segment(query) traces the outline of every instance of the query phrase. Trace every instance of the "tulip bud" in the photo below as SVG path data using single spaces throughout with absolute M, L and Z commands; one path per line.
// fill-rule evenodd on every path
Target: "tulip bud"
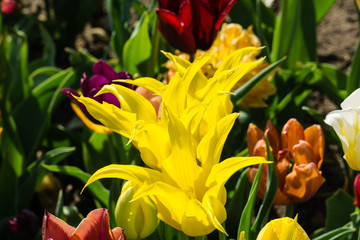
M 153 233 L 157 227 L 159 221 L 157 217 L 157 208 L 149 197 L 145 197 L 132 201 L 133 197 L 135 193 L 139 188 L 131 182 L 129 181 L 124 184 L 122 189 L 121 194 L 117 202 L 115 210 L 115 217 L 117 225 L 123 228 L 127 239 L 141 239 L 146 237 Z

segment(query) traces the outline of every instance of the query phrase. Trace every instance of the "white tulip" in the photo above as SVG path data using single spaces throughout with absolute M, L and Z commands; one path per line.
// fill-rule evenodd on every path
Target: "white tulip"
M 341 103 L 341 110 L 336 110 L 331 112 L 327 115 L 324 122 L 333 127 L 338 136 L 341 141 L 344 153 L 344 158 L 348 163 L 351 168 L 357 171 L 360 171 L 360 111 L 360 88 L 356 90 Z

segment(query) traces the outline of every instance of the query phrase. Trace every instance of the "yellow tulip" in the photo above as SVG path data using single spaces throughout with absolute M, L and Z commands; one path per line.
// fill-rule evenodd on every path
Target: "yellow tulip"
M 360 126 L 359 122 L 360 116 L 360 106 L 359 102 L 360 96 L 360 89 L 357 89 L 341 103 L 341 110 L 336 110 L 331 112 L 326 116 L 325 121 L 328 125 L 332 126 L 341 141 L 344 154 L 344 158 L 352 169 L 360 172 Z
M 266 224 L 262 230 L 260 232 L 257 238 L 257 240 L 308 240 L 309 238 L 305 231 L 303 229 L 297 222 L 297 217 L 296 215 L 295 219 L 287 218 L 289 217 L 280 218 L 273 220 Z
M 150 102 L 138 93 L 120 85 L 105 85 L 98 94 L 111 93 L 115 95 L 121 104 L 121 109 L 105 102 L 101 103 L 83 96 L 77 97 L 78 101 L 85 105 L 88 112 L 96 119 L 113 131 L 127 137 L 140 152 L 142 160 L 151 168 L 129 165 L 110 165 L 99 170 L 91 176 L 86 185 L 102 178 L 120 178 L 130 181 L 139 188 L 134 195 L 132 201 L 138 201 L 145 197 L 150 197 L 157 208 L 159 218 L 166 223 L 190 236 L 200 236 L 205 235 L 216 229 L 226 233 L 221 224 L 226 220 L 226 211 L 224 206 L 226 201 L 226 190 L 224 186 L 229 177 L 240 169 L 253 164 L 268 163 L 263 157 L 231 158 L 219 162 L 224 143 L 238 115 L 232 112 L 232 104 L 230 100 L 230 90 L 240 78 L 260 64 L 260 61 L 245 63 L 238 62 L 247 53 L 258 50 L 257 48 L 245 48 L 234 52 L 224 59 L 222 64 L 211 79 L 206 78 L 200 71 L 201 67 L 212 57 L 207 53 L 195 60 L 193 64 L 168 53 L 164 53 L 175 62 L 178 71 L 168 85 L 151 78 L 142 78 L 134 80 L 122 80 L 124 82 L 143 87 L 161 97 L 160 118 Z
M 123 178 L 141 186 L 133 197 L 133 201 L 148 196 L 152 199 L 158 210 L 158 217 L 166 223 L 190 236 L 200 236 L 208 234 L 216 229 L 226 233 L 221 224 L 226 218 L 226 211 L 224 206 L 226 201 L 226 190 L 224 186 L 229 177 L 240 169 L 253 164 L 267 163 L 263 157 L 235 157 L 219 162 L 221 152 L 227 136 L 238 114 L 230 114 L 219 121 L 203 138 L 196 149 L 192 144 L 190 132 L 175 115 L 168 111 L 168 115 L 163 115 L 168 121 L 168 128 L 171 145 L 171 154 L 163 162 L 160 170 L 156 170 L 139 166 L 125 165 L 109 165 L 99 170 L 92 175 L 85 186 L 101 178 Z M 149 149 L 157 143 L 149 141 Z
M 157 217 L 157 211 L 156 207 L 150 198 L 146 197 L 133 201 L 133 197 L 139 187 L 134 184 L 130 181 L 127 181 L 124 185 L 122 189 L 121 194 L 117 202 L 115 210 L 115 217 L 117 225 L 123 228 L 127 239 L 139 239 L 145 238 L 154 232 L 157 227 L 159 220 Z

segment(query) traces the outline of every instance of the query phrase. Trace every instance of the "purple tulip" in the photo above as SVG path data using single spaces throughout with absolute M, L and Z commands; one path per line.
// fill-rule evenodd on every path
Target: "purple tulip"
M 38 231 L 40 227 L 40 222 L 38 218 L 33 212 L 29 210 L 25 209 L 21 210 L 20 214 L 16 216 L 12 219 L 8 220 L 8 223 L 9 229 L 14 240 L 15 239 L 23 239 L 21 240 L 31 239 L 35 236 Z
M 86 73 L 83 74 L 83 78 L 81 80 L 81 90 L 83 96 L 92 98 L 100 103 L 105 102 L 112 104 L 120 108 L 120 104 L 117 98 L 113 94 L 109 93 L 102 94 L 95 97 L 95 96 L 101 89 L 104 85 L 117 84 L 125 86 L 134 90 L 135 86 L 130 84 L 118 82 L 114 82 L 113 80 L 124 79 L 132 79 L 132 77 L 127 71 L 122 71 L 117 73 L 105 60 L 100 60 L 94 64 L 92 70 L 93 76 L 89 78 Z M 80 97 L 80 94 L 76 90 L 69 88 L 65 88 L 61 90 L 64 95 L 75 101 L 84 113 L 89 116 L 89 115 L 84 105 L 75 99 L 74 96 Z

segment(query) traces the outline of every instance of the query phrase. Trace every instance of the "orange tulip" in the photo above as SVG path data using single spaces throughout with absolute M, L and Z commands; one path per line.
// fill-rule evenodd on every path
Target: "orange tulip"
M 291 202 L 304 202 L 311 198 L 318 190 L 325 180 L 322 176 L 320 169 L 323 160 L 325 143 L 323 131 L 319 125 L 314 125 L 304 130 L 300 123 L 295 119 L 290 119 L 283 127 L 280 137 L 269 119 L 264 132 L 255 125 L 250 123 L 248 130 L 248 138 L 247 143 L 250 156 L 261 156 L 266 157 L 266 144 L 264 138 L 266 135 L 274 158 L 278 181 L 278 187 L 274 202 L 274 204 L 283 204 L 287 205 Z M 262 167 L 262 174 L 259 185 L 258 192 L 258 196 L 263 198 L 266 190 L 267 174 L 267 166 Z M 252 183 L 259 167 L 252 167 L 247 174 Z
M 114 228 L 112 231 L 110 228 L 109 215 L 106 209 L 97 209 L 90 212 L 82 221 L 76 229 L 73 227 L 68 225 L 67 223 L 51 214 L 46 211 L 43 218 L 42 235 L 42 240 L 57 239 L 68 239 L 72 240 L 79 239 L 98 240 L 96 239 L 113 240 L 124 240 L 125 236 L 122 229 L 120 227 Z

